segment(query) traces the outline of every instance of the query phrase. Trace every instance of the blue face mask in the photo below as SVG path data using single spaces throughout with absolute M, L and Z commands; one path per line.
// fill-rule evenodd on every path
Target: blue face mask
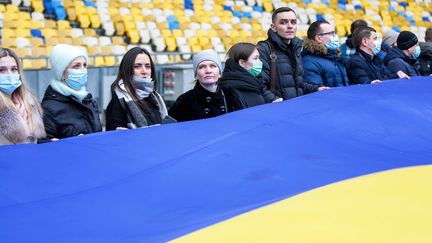
M 68 77 L 65 81 L 71 88 L 75 90 L 79 90 L 83 88 L 86 85 L 88 76 L 87 71 L 87 69 L 78 69 L 80 70 L 69 69 L 68 72 Z
M 374 43 L 375 45 L 373 49 L 372 50 L 375 56 L 376 55 L 381 51 L 381 44 L 382 44 L 381 40 L 376 40 Z
M 420 56 L 421 50 L 419 46 L 416 46 L 415 51 L 415 52 L 412 57 L 415 59 L 416 59 Z
M 327 49 L 333 51 L 337 49 L 337 47 L 338 49 L 340 45 L 339 43 L 339 39 L 337 35 L 333 36 L 330 40 L 330 42 L 326 44 Z
M 0 76 L 0 90 L 8 95 L 11 95 L 22 83 L 20 79 L 20 75 L 4 75 Z

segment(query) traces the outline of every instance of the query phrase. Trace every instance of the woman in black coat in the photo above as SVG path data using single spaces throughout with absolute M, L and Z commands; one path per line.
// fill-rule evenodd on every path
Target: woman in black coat
M 232 46 L 228 52 L 228 59 L 225 64 L 225 67 L 220 80 L 220 84 L 225 94 L 228 105 L 228 110 L 233 111 L 247 108 L 259 105 L 266 104 L 263 95 L 264 88 L 262 82 L 257 77 L 261 72 L 263 64 L 259 58 L 259 53 L 256 46 L 250 43 L 238 43 Z
M 194 88 L 179 96 L 169 111 L 169 115 L 180 122 L 213 117 L 227 113 L 227 106 L 223 91 L 219 88 L 219 79 L 221 75 L 222 66 L 221 61 L 217 53 L 213 50 L 204 50 L 193 56 L 193 66 L 196 80 L 196 84 Z
M 45 95 L 42 101 L 42 107 L 44 111 L 44 115 L 43 119 L 48 139 L 53 140 L 97 132 L 102 131 L 102 127 L 100 122 L 98 105 L 90 93 L 86 90 L 87 76 L 87 63 L 88 57 L 81 49 L 65 44 L 60 44 L 53 47 L 51 51 L 50 58 L 51 68 L 54 74 L 54 78 L 46 90 Z
M 120 63 L 119 72 L 116 79 L 111 86 L 112 98 L 108 105 L 106 112 L 106 130 L 130 129 L 161 124 L 167 119 L 167 111 L 166 106 L 160 94 L 156 91 L 157 83 L 156 73 L 154 64 L 148 51 L 140 47 L 134 47 L 127 52 Z

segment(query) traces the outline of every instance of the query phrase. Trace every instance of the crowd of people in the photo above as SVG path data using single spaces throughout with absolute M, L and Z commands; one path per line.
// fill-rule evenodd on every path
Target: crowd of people
M 157 89 L 157 80 L 155 65 L 149 52 L 141 47 L 134 47 L 125 54 L 120 64 L 117 76 L 111 87 L 112 97 L 106 110 L 106 130 L 118 130 L 131 129 L 174 122 L 179 122 L 214 117 L 230 112 L 268 103 L 286 100 L 310 93 L 336 87 L 357 84 L 377 84 L 389 79 L 431 75 L 432 49 L 432 29 L 427 29 L 424 43 L 420 43 L 416 35 L 409 31 L 396 32 L 390 31 L 380 38 L 379 33 L 363 20 L 357 20 L 352 23 L 351 34 L 342 46 L 333 26 L 325 20 L 318 20 L 310 25 L 305 40 L 296 37 L 297 23 L 297 15 L 293 9 L 283 6 L 272 13 L 272 23 L 268 31 L 268 38 L 255 45 L 251 43 L 237 43 L 229 49 L 224 67 L 218 54 L 213 50 L 204 50 L 193 56 L 193 68 L 196 82 L 194 88 L 179 96 L 169 111 Z M 45 142 L 102 131 L 99 107 L 86 88 L 88 56 L 80 49 L 71 45 L 59 44 L 52 48 L 50 55 L 50 63 L 54 78 L 50 83 L 40 104 L 26 87 L 22 67 L 16 54 L 8 48 L 0 48 L 0 145 Z

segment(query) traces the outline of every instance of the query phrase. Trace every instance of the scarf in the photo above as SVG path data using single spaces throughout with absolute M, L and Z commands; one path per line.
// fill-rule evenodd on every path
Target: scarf
M 78 91 L 73 89 L 61 82 L 60 81 L 52 80 L 50 84 L 53 89 L 59 93 L 65 96 L 72 96 L 76 98 L 80 101 L 82 101 L 88 94 L 85 87 L 79 90 Z
M 140 107 L 127 92 L 122 80 L 120 80 L 119 85 L 120 87 L 115 87 L 115 93 L 118 98 L 123 110 L 126 112 L 128 122 L 127 126 L 132 129 L 141 127 L 145 127 L 149 124 Z M 151 95 L 157 103 L 162 121 L 166 117 L 168 113 L 164 102 L 162 98 L 158 93 L 153 91 L 143 98 L 146 98 Z M 137 93 L 137 94 L 142 99 L 141 95 Z

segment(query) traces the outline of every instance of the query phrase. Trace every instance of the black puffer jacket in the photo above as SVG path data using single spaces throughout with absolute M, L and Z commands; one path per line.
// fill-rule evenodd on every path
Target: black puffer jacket
M 200 119 L 213 117 L 221 115 L 227 113 L 227 107 L 224 95 L 221 89 L 219 87 L 217 92 L 213 93 L 208 91 L 201 86 L 197 80 L 194 88 L 179 96 L 173 106 L 169 109 L 168 114 L 172 117 L 179 122 L 183 121 L 187 121 Z
M 384 63 L 387 67 L 393 74 L 397 74 L 398 71 L 402 71 L 409 76 L 420 76 L 419 69 L 419 64 L 416 59 L 413 58 L 406 55 L 405 55 L 403 51 L 396 47 L 397 48 L 391 48 L 386 56 L 385 55 Z
M 424 76 L 428 76 L 432 74 L 432 43 L 428 42 L 426 43 L 420 43 L 421 51 L 421 53 L 419 59 L 418 59 L 420 66 L 419 70 L 421 75 Z
M 90 94 L 81 102 L 72 96 L 65 96 L 57 92 L 49 85 L 42 101 L 42 107 L 44 111 L 44 115 L 43 119 L 47 135 L 47 138 L 65 138 L 79 135 L 80 134 L 87 134 L 102 131 L 102 128 L 99 116 L 99 112 L 97 104 Z
M 221 87 L 225 94 L 228 106 L 228 110 L 231 111 L 239 110 L 255 106 L 264 104 L 265 103 L 264 99 L 262 95 L 264 90 L 263 84 L 257 78 L 253 76 L 249 73 L 235 61 L 228 59 L 225 64 L 225 66 L 220 83 Z
M 283 98 L 284 100 L 300 96 L 304 94 L 313 92 L 318 90 L 318 86 L 312 84 L 304 83 L 303 80 L 304 71 L 302 65 L 301 55 L 302 45 L 302 40 L 296 37 L 287 45 L 276 33 L 269 29 L 268 34 L 268 39 L 258 43 L 258 48 L 263 65 L 263 69 L 261 75 L 263 79 L 263 82 L 266 88 L 264 94 L 265 102 L 269 102 L 277 98 Z M 271 62 L 270 56 L 271 52 L 269 45 L 265 42 L 269 42 L 272 44 L 277 57 L 276 63 L 277 65 L 276 70 L 277 74 L 276 81 L 276 90 L 274 95 L 270 90 L 270 84 Z

